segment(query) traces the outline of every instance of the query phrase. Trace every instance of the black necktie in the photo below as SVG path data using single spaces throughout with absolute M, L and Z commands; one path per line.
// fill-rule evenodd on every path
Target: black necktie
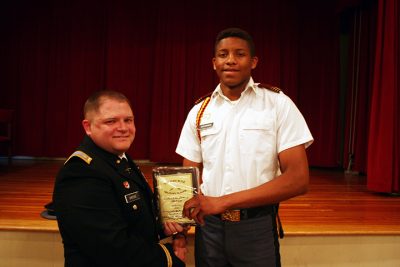
M 130 174 L 132 173 L 132 169 L 130 167 L 128 162 L 126 158 L 122 158 L 121 160 L 120 158 L 120 161 L 118 165 L 118 169 L 123 172 L 125 173 Z

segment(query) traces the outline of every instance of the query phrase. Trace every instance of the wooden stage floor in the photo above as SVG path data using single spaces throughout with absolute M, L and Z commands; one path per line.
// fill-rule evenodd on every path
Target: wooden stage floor
M 370 192 L 366 189 L 366 176 L 349 176 L 340 171 L 336 171 L 320 169 L 311 169 L 310 191 L 305 195 L 281 203 L 280 214 L 286 236 L 355 235 L 400 235 L 400 197 L 392 196 Z M 59 160 L 14 160 L 11 166 L 8 166 L 5 159 L 0 159 L 0 230 L 58 232 L 56 221 L 42 218 L 40 214 L 44 209 L 44 205 L 51 200 L 54 178 L 63 161 Z M 155 164 L 139 162 L 141 168 L 147 178 L 151 179 L 151 171 Z

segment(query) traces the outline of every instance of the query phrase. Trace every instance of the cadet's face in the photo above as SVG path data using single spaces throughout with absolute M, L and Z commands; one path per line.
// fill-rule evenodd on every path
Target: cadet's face
M 118 155 L 120 155 L 128 150 L 132 143 L 135 137 L 135 129 L 133 113 L 128 103 L 124 102 L 120 102 L 112 99 L 104 99 L 97 113 L 91 112 L 87 115 L 87 119 L 82 122 L 87 135 L 100 147 L 109 152 Z
M 258 60 L 257 57 L 251 57 L 250 50 L 247 41 L 236 37 L 229 37 L 221 40 L 216 47 L 215 57 L 213 59 L 213 67 L 220 79 L 221 86 L 231 89 L 239 88 L 247 83 L 251 75 L 251 70 L 255 69 Z

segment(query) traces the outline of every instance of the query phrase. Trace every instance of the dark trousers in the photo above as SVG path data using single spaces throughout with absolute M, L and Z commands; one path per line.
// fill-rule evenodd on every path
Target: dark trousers
M 281 267 L 280 261 L 279 244 L 276 228 L 276 223 L 274 214 L 269 214 L 264 216 L 240 221 L 241 222 L 232 222 L 224 221 L 214 216 L 207 216 L 205 219 L 205 226 L 196 226 L 195 239 L 195 259 L 196 267 Z

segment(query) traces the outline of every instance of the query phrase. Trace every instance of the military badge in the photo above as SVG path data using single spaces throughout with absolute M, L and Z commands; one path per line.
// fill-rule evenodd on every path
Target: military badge
M 129 189 L 130 187 L 130 185 L 128 181 L 124 181 L 123 184 L 126 189 Z

